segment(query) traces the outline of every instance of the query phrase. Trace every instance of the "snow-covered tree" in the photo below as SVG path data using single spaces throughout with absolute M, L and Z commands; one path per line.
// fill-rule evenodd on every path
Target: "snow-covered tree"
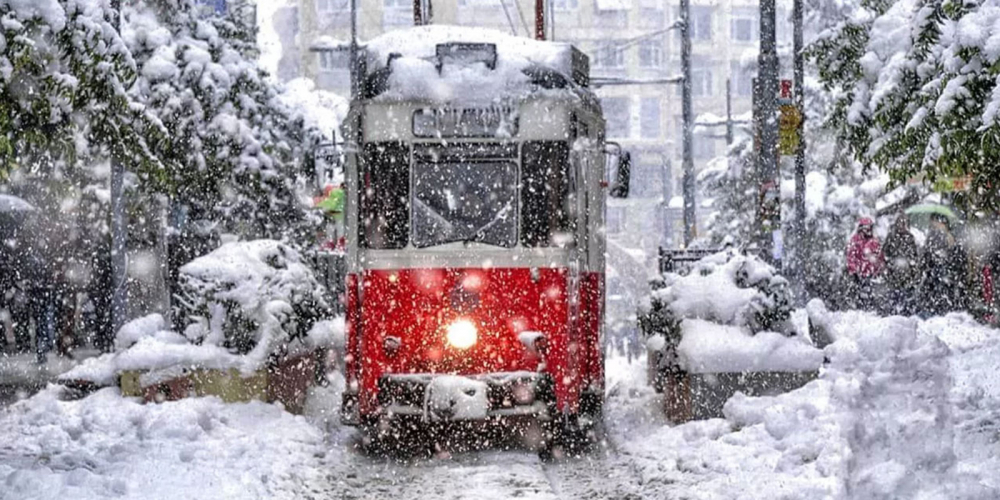
M 295 192 L 296 176 L 312 175 L 312 148 L 322 140 L 322 134 L 305 127 L 279 99 L 279 91 L 257 67 L 253 27 L 247 24 L 239 8 L 230 8 L 228 14 L 205 17 L 189 0 L 134 1 L 127 11 L 124 37 L 140 69 L 139 77 L 129 93 L 158 117 L 171 136 L 171 149 L 165 153 L 168 167 L 151 182 L 169 191 L 176 202 L 190 206 L 202 218 L 222 221 L 228 231 L 250 237 L 280 237 L 304 217 Z
M 830 119 L 854 154 L 863 164 L 876 166 L 888 172 L 896 184 L 922 177 L 930 183 L 945 178 L 971 176 L 970 203 L 995 208 L 998 202 L 995 181 L 1000 175 L 1000 127 L 996 118 L 1000 109 L 1000 88 L 996 76 L 1000 53 L 996 48 L 1000 12 L 997 1 L 969 2 L 903 0 L 899 1 L 869 0 L 849 19 L 827 31 L 812 47 L 811 53 L 818 66 L 823 83 L 838 98 Z
M 135 171 L 153 172 L 162 166 L 156 154 L 164 145 L 166 133 L 154 116 L 131 99 L 127 91 L 137 75 L 136 63 L 114 27 L 116 13 L 104 2 L 73 0 L 40 0 L 33 2 L 0 1 L 0 167 L 0 178 L 7 177 L 16 169 L 27 175 L 37 174 L 52 180 L 72 180 L 80 174 L 79 167 L 101 158 L 116 156 Z

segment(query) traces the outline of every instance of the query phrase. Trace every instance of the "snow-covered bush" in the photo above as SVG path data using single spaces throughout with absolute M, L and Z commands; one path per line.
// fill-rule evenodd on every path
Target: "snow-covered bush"
M 772 331 L 785 334 L 795 333 L 789 321 L 792 309 L 790 292 L 787 281 L 770 266 L 755 256 L 739 255 L 732 252 L 723 252 L 705 258 L 697 262 L 686 276 L 668 272 L 659 280 L 654 280 L 649 302 L 640 308 L 641 324 L 646 335 L 660 334 L 670 337 L 677 331 L 677 322 L 683 319 L 701 319 L 745 328 L 751 332 Z
M 261 360 L 284 349 L 287 344 L 296 339 L 304 339 L 319 320 L 330 316 L 330 310 L 320 285 L 309 268 L 303 265 L 301 254 L 282 243 L 270 239 L 228 243 L 211 253 L 196 259 L 181 268 L 180 293 L 174 313 L 179 315 L 185 327 L 183 334 L 193 344 L 218 346 Z

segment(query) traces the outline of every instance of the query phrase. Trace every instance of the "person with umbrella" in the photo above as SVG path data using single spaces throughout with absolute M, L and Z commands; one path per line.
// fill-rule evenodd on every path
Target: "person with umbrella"
M 887 313 L 907 315 L 913 313 L 916 287 L 919 278 L 918 267 L 919 252 L 915 238 L 910 231 L 908 216 L 900 213 L 895 220 L 883 247 L 883 255 L 886 265 L 886 281 L 888 289 Z
M 30 313 L 26 291 L 25 269 L 22 267 L 25 254 L 29 252 L 26 243 L 26 224 L 38 212 L 32 205 L 18 197 L 7 194 L 0 194 L 0 240 L 5 243 L 0 246 L 0 309 L 6 309 L 10 315 L 14 338 L 16 352 L 30 352 L 31 337 L 30 326 Z M 0 346 L 6 343 L 6 334 L 0 327 Z
M 871 309 L 874 305 L 874 292 L 873 281 L 883 271 L 884 263 L 879 241 L 873 231 L 874 221 L 868 217 L 863 217 L 859 221 L 857 230 L 850 240 L 847 251 L 847 271 L 849 278 L 849 294 L 853 300 L 853 306 L 860 309 Z
M 951 311 L 966 309 L 968 260 L 964 249 L 954 236 L 949 218 L 941 213 L 930 213 L 930 227 L 920 265 L 922 276 L 919 295 L 922 315 L 927 316 L 944 314 Z

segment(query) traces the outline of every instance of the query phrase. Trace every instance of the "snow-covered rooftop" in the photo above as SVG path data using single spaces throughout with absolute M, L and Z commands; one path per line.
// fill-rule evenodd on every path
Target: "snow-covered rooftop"
M 522 96 L 537 90 L 526 70 L 539 67 L 558 72 L 568 80 L 572 80 L 572 46 L 567 43 L 537 41 L 529 38 L 517 37 L 494 30 L 451 26 L 431 25 L 389 32 L 365 43 L 369 75 L 385 69 L 391 55 L 395 54 L 386 85 L 388 89 L 380 94 L 379 99 L 394 100 L 411 99 L 444 102 L 494 102 L 501 99 Z M 492 44 L 496 46 L 496 67 L 491 69 L 482 64 L 445 64 L 439 68 L 436 53 L 437 45 L 454 42 Z

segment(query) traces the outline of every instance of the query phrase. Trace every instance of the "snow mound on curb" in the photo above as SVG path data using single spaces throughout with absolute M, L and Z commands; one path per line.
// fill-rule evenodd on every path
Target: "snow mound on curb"
M 323 433 L 300 417 L 292 416 L 277 406 L 261 403 L 225 404 L 216 398 L 188 399 L 156 405 L 143 405 L 134 400 L 120 397 L 116 389 L 105 389 L 79 401 L 59 401 L 59 388 L 53 387 L 0 413 L 0 471 L 0 499 L 77 499 L 118 498 L 167 499 L 268 498 L 285 499 L 300 498 L 327 480 L 318 462 L 324 450 Z
M 804 342 L 792 341 L 783 335 L 772 332 L 761 332 L 753 336 L 737 327 L 718 324 L 702 320 L 685 320 L 681 326 L 683 337 L 677 349 L 679 366 L 691 373 L 747 372 L 758 371 L 777 371 L 786 372 L 815 370 L 823 363 L 823 352 Z
M 298 252 L 280 242 L 271 239 L 227 243 L 207 255 L 200 257 L 181 267 L 181 306 L 178 311 L 188 322 L 183 334 L 194 344 L 220 346 L 246 356 L 248 364 L 262 365 L 268 357 L 296 339 L 305 337 L 318 320 L 329 311 L 320 285 Z
M 824 311 L 820 319 L 835 341 L 823 351 L 830 360 L 817 379 L 798 389 L 775 396 L 751 397 L 738 393 L 724 405 L 725 419 L 700 420 L 672 427 L 646 424 L 622 434 L 612 425 L 622 452 L 634 458 L 648 496 L 700 499 L 742 498 L 767 500 L 827 498 L 837 500 L 904 498 L 992 499 L 1000 497 L 1000 484 L 996 480 L 996 438 L 1000 433 L 994 419 L 1000 409 L 1000 377 L 993 376 L 1000 351 L 1000 331 L 977 325 L 963 314 L 925 320 L 896 317 L 884 318 L 865 313 Z M 961 345 L 963 350 L 950 349 L 947 344 Z

